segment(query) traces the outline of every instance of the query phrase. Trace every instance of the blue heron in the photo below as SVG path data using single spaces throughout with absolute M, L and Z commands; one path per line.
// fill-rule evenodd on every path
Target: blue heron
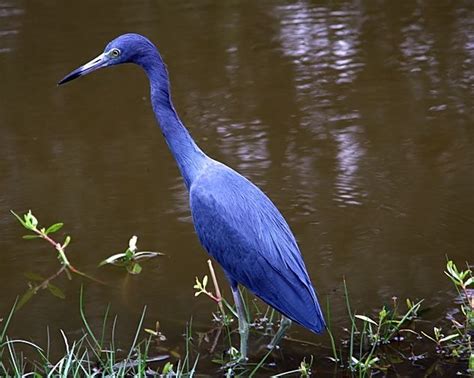
M 238 316 L 240 339 L 240 359 L 245 361 L 247 357 L 247 344 L 249 328 L 238 288 L 239 283 L 247 288 L 255 295 L 282 314 L 281 325 L 268 346 L 275 347 L 293 321 L 316 333 L 322 332 L 325 327 L 324 317 L 294 236 L 284 218 L 268 197 L 250 181 L 229 167 L 207 156 L 197 145 L 181 121 L 172 103 L 167 69 L 155 45 L 143 36 L 129 33 L 119 36 L 108 44 L 102 54 L 64 77 L 58 84 L 62 84 L 100 68 L 125 63 L 135 63 L 144 69 L 150 82 L 152 107 L 164 137 L 183 177 L 185 185 L 189 192 L 190 207 L 195 230 L 203 247 L 221 265 L 230 284 Z

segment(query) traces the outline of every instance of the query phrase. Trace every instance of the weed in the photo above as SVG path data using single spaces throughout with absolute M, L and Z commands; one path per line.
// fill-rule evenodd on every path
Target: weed
M 142 267 L 138 261 L 153 258 L 164 254 L 159 252 L 143 251 L 137 251 L 137 236 L 134 235 L 130 238 L 128 248 L 122 253 L 115 254 L 102 261 L 99 266 L 110 264 L 124 267 L 131 274 L 138 274 L 142 272 Z

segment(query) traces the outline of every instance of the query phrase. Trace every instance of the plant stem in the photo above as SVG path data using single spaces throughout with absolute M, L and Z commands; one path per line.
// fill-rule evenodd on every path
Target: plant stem
M 54 240 L 46 234 L 36 228 L 32 230 L 37 234 L 43 239 L 50 243 L 59 253 L 62 264 L 66 267 L 72 272 L 87 278 L 101 284 L 105 284 L 104 282 L 86 274 L 75 268 L 69 261 L 66 255 L 65 251 L 64 246 Z M 52 278 L 56 278 L 56 277 L 65 270 L 61 268 L 57 275 L 53 275 Z
M 222 297 L 215 273 L 212 263 L 211 259 L 207 260 L 207 261 L 209 269 L 215 290 L 216 294 L 215 298 L 214 298 L 217 302 L 220 310 L 223 316 L 225 316 L 225 313 L 224 308 L 222 302 Z

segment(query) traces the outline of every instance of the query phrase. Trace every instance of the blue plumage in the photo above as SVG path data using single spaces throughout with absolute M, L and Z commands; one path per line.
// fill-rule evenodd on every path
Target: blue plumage
M 294 237 L 285 220 L 269 198 L 251 182 L 225 165 L 216 162 L 207 166 L 191 185 L 190 198 L 191 210 L 196 231 L 201 242 L 208 252 L 223 268 L 228 277 L 250 289 L 254 294 L 289 318 L 315 332 L 321 332 L 324 326 L 323 316 Z
M 283 217 L 267 196 L 251 182 L 230 168 L 208 157 L 196 144 L 180 120 L 172 104 L 167 70 L 155 46 L 145 37 L 135 34 L 125 34 L 112 41 L 98 57 L 69 74 L 59 84 L 66 82 L 102 67 L 126 63 L 136 63 L 144 69 L 150 81 L 151 101 L 156 117 L 166 141 L 176 161 L 190 194 L 190 205 L 196 232 L 202 244 L 208 252 L 223 268 L 230 281 L 239 314 L 239 329 L 241 333 L 241 353 L 244 360 L 246 355 L 246 336 L 248 329 L 244 322 L 237 284 L 242 284 L 267 303 L 289 318 L 315 332 L 321 332 L 325 326 L 323 315 L 293 234 Z M 276 343 L 285 330 L 277 332 Z

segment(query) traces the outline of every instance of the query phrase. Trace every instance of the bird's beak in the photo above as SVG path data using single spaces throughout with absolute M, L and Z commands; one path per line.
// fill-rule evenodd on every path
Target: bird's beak
M 60 85 L 75 79 L 79 77 L 87 74 L 100 68 L 108 65 L 109 60 L 106 54 L 103 53 L 87 63 L 73 71 L 66 76 L 57 84 Z

